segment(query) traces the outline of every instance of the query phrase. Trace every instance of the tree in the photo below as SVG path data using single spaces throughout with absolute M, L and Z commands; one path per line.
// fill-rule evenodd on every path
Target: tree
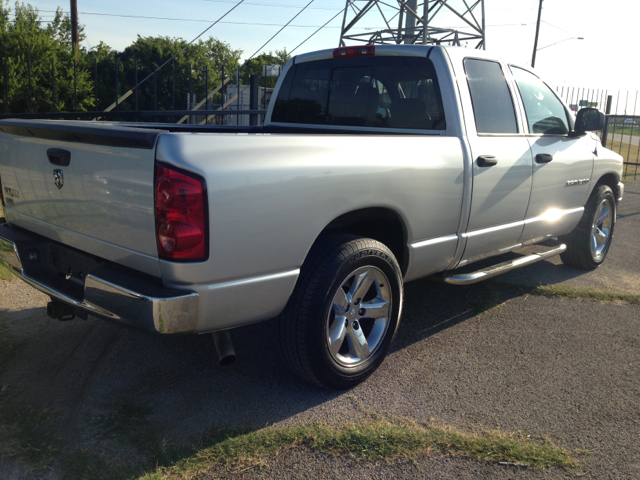
M 243 69 L 247 77 L 254 74 L 262 76 L 264 75 L 264 66 L 273 65 L 283 65 L 292 57 L 287 53 L 286 48 L 282 50 L 276 50 L 275 52 L 263 53 L 245 63 Z M 260 78 L 260 85 L 274 88 L 277 81 L 277 77 Z
M 57 9 L 54 20 L 47 24 L 42 21 L 37 11 L 30 5 L 16 2 L 14 9 L 15 20 L 10 19 L 11 13 L 7 0 L 0 0 L 0 42 L 3 58 L 0 67 L 0 79 L 3 91 L 0 100 L 0 111 L 21 112 L 71 111 L 75 108 L 74 95 L 77 95 L 77 106 L 79 111 L 84 111 L 93 106 L 90 75 L 77 65 L 74 73 L 74 59 L 76 54 L 71 44 L 71 23 L 68 15 L 63 15 L 61 9 Z M 4 85 L 8 85 L 8 104 L 5 99 Z M 31 65 L 31 90 L 29 86 L 29 61 Z M 80 39 L 84 38 L 83 28 L 79 29 Z
M 109 52 L 106 48 L 94 49 L 88 53 L 89 62 L 98 62 L 99 76 L 105 75 L 111 82 L 106 87 L 98 86 L 98 103 L 101 109 L 115 101 L 115 55 L 119 59 L 119 91 L 120 95 L 136 87 L 136 59 L 138 63 L 138 108 L 142 110 L 158 110 L 186 109 L 188 92 L 195 93 L 198 101 L 204 98 L 206 92 L 214 89 L 220 82 L 222 68 L 227 72 L 235 72 L 242 51 L 232 49 L 229 44 L 211 37 L 206 40 L 196 42 L 188 46 L 184 39 L 165 37 L 139 37 L 122 52 Z M 132 110 L 136 108 L 135 95 L 131 95 L 119 107 L 124 110 Z M 154 71 L 186 46 L 185 50 L 156 72 L 154 77 Z

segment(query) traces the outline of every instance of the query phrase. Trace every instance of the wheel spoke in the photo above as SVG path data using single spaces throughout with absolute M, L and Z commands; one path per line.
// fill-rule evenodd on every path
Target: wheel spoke
M 346 294 L 341 286 L 336 293 L 333 300 L 333 309 L 336 314 L 340 314 L 345 313 L 349 304 L 349 301 Z
M 596 225 L 600 225 L 609 215 L 610 213 L 610 209 L 605 207 L 605 208 L 602 209 L 598 216 L 596 221 Z
M 333 355 L 337 355 L 344 342 L 345 337 L 347 332 L 346 321 L 346 317 L 340 316 L 336 316 L 334 321 L 330 329 L 329 336 L 329 349 Z
M 603 244 L 606 242 L 608 234 L 604 232 L 600 228 L 596 228 L 595 236 L 598 243 Z
M 597 255 L 598 244 L 597 237 L 594 233 L 591 237 L 591 250 L 593 254 L 593 255 Z
M 370 356 L 370 352 L 369 345 L 361 328 L 354 329 L 352 324 L 348 328 L 348 337 L 349 345 L 351 350 L 360 360 L 364 360 Z
M 366 311 L 365 317 L 375 319 L 384 318 L 388 317 L 389 313 L 390 302 L 378 297 L 367 303 L 363 303 L 362 306 Z
M 373 281 L 373 275 L 371 275 L 369 269 L 356 276 L 347 295 L 348 299 L 353 303 L 359 299 L 362 299 L 369 289 Z

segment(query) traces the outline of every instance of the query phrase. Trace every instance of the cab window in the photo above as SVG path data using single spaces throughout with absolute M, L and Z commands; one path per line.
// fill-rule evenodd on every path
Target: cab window
M 479 134 L 514 134 L 518 133 L 515 111 L 512 98 L 500 64 L 492 61 L 467 58 L 464 62 L 473 108 L 477 132 Z
M 539 78 L 527 71 L 516 67 L 511 67 L 519 91 L 522 99 L 530 133 L 538 134 L 557 135 L 566 135 L 569 131 L 569 123 L 566 110 L 560 101 L 550 88 L 545 85 Z
M 272 121 L 279 122 L 322 125 L 445 130 L 446 125 L 441 96 L 434 67 L 429 59 L 412 57 L 380 57 L 336 59 L 307 62 L 292 66 L 283 82 L 274 107 Z

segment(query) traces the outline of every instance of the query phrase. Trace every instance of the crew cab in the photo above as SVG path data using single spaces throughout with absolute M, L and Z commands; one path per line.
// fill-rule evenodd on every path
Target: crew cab
M 557 254 L 570 266 L 593 270 L 604 261 L 612 241 L 617 205 L 623 196 L 622 157 L 603 147 L 593 131 L 603 128 L 605 115 L 593 108 L 582 109 L 576 116 L 530 68 L 513 65 L 485 51 L 439 46 L 371 45 L 324 50 L 294 57 L 283 67 L 262 127 L 195 126 L 7 119 L 0 121 L 0 177 L 7 224 L 0 225 L 0 240 L 7 248 L 0 261 L 16 275 L 51 298 L 48 315 L 61 319 L 92 316 L 161 334 L 212 333 L 223 363 L 234 357 L 228 330 L 275 317 L 286 362 L 303 378 L 329 388 L 346 389 L 366 379 L 383 361 L 400 323 L 404 283 L 438 273 L 450 284 L 467 285 Z M 559 239 L 553 247 L 505 264 L 497 258 L 495 267 L 459 273 L 460 267 L 549 239 Z

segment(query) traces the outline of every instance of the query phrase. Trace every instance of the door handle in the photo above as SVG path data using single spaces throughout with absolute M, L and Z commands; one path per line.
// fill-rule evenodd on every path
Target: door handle
M 553 159 L 552 155 L 548 154 L 537 154 L 535 158 L 536 163 L 541 164 L 548 163 L 552 161 Z
M 66 167 L 69 166 L 71 153 L 67 150 L 56 148 L 49 148 L 47 151 L 47 155 L 50 163 L 54 165 Z
M 496 156 L 486 155 L 482 155 L 477 158 L 477 163 L 479 167 L 488 167 L 496 165 L 498 161 L 495 157 Z

